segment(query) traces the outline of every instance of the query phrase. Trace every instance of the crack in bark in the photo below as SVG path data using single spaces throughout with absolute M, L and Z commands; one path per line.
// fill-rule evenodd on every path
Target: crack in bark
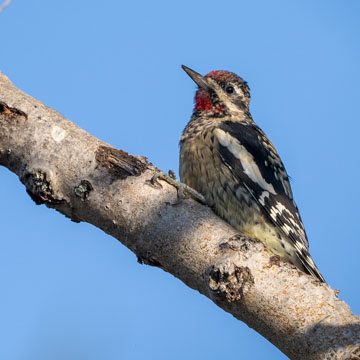
M 95 156 L 96 160 L 101 167 L 105 168 L 116 178 L 125 179 L 129 176 L 138 176 L 142 174 L 146 169 L 148 165 L 147 159 L 143 157 L 140 159 L 127 153 L 127 152 L 110 147 L 101 145 L 98 148 Z
M 1 101 L 0 102 L 0 115 L 4 115 L 5 117 L 5 119 L 12 120 L 16 117 L 20 116 L 25 117 L 25 120 L 27 120 L 27 114 L 20 110 L 19 109 L 10 107 L 5 103 Z

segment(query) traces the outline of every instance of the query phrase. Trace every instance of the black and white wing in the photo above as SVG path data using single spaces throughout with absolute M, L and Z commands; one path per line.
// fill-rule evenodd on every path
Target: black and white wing
M 311 274 L 325 282 L 322 276 L 313 261 L 309 253 L 309 245 L 303 224 L 297 207 L 294 201 L 288 175 L 282 162 L 273 145 L 260 128 L 253 123 L 245 123 L 226 121 L 213 131 L 219 142 L 219 154 L 223 162 L 230 170 L 237 180 L 247 188 L 251 195 L 261 207 L 268 218 L 292 243 L 298 257 L 306 270 Z

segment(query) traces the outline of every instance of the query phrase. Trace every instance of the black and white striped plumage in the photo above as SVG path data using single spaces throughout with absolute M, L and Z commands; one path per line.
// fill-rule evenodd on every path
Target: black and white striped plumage
M 245 235 L 261 240 L 269 250 L 300 269 L 324 282 L 325 281 L 310 256 L 307 236 L 297 207 L 294 201 L 289 179 L 284 166 L 274 147 L 264 133 L 253 121 L 249 111 L 250 94 L 247 84 L 235 74 L 225 71 L 214 71 L 203 77 L 189 68 L 182 67 L 199 87 L 195 97 L 195 106 L 193 116 L 184 131 L 180 141 L 180 176 L 182 181 L 202 194 L 216 213 Z

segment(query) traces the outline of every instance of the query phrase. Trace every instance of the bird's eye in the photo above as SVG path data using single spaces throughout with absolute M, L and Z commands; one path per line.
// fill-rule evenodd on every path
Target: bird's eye
M 226 90 L 226 92 L 230 94 L 234 92 L 234 88 L 231 86 L 227 86 L 225 90 Z

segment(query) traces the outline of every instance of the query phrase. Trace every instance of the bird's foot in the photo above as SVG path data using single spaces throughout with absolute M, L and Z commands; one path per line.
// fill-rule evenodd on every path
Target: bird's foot
M 157 184 L 161 186 L 158 180 L 162 180 L 174 186 L 177 190 L 178 202 L 174 205 L 181 203 L 185 199 L 191 197 L 201 203 L 206 205 L 206 201 L 203 195 L 202 195 L 192 188 L 185 184 L 178 181 L 175 173 L 173 170 L 169 170 L 168 174 L 164 173 L 165 172 L 160 172 L 156 174 L 151 178 L 150 183 L 153 185 Z

